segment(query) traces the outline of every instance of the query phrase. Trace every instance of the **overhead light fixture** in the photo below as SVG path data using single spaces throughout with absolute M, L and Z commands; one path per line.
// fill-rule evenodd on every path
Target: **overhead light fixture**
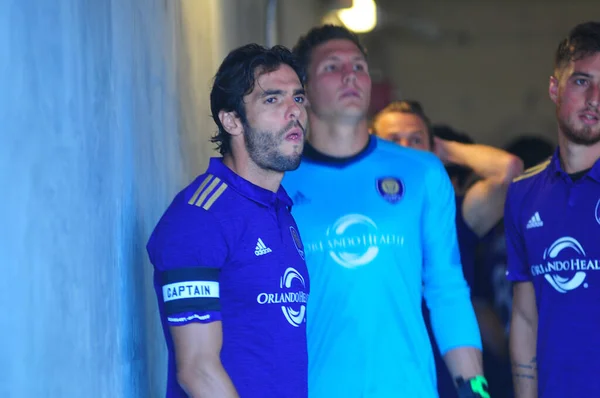
M 351 8 L 342 9 L 336 12 L 340 21 L 350 30 L 357 33 L 365 33 L 373 30 L 377 23 L 377 8 L 374 0 L 353 0 Z

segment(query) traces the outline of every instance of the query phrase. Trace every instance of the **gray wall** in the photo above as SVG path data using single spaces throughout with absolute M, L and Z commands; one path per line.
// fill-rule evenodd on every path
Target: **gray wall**
M 53 1 L 5 0 L 0 2 L 0 190 L 0 259 L 3 265 L 0 286 L 0 398 L 33 397 L 164 397 L 165 351 L 145 248 L 148 235 L 174 194 L 205 168 L 213 151 L 207 140 L 215 128 L 209 116 L 208 92 L 216 67 L 231 48 L 250 41 L 264 42 L 264 0 L 57 0 Z M 289 37 L 295 37 L 318 19 L 305 9 L 309 4 L 282 0 L 279 26 L 288 26 L 292 17 L 297 34 L 286 28 Z

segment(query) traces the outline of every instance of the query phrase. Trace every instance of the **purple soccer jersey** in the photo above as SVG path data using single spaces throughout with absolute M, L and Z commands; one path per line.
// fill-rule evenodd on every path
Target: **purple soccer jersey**
M 153 231 L 147 246 L 150 258 L 155 270 L 154 281 L 162 323 L 169 353 L 167 397 L 187 397 L 176 380 L 175 352 L 169 326 L 177 327 L 193 322 L 222 321 L 223 339 L 221 361 L 241 397 L 274 397 L 307 398 L 306 304 L 309 293 L 309 283 L 302 242 L 295 222 L 290 213 L 292 202 L 282 187 L 275 193 L 259 187 L 240 177 L 225 166 L 220 158 L 213 158 L 207 171 L 177 195 Z
M 562 170 L 557 151 L 551 159 L 527 171 L 510 186 L 506 204 L 505 223 L 508 263 L 507 278 L 514 282 L 531 281 L 534 287 L 539 317 L 537 343 L 538 393 L 540 398 L 589 397 L 600 397 L 600 384 L 597 380 L 597 370 L 600 366 L 600 345 L 594 337 L 600 327 L 600 161 L 586 175 L 574 181 Z

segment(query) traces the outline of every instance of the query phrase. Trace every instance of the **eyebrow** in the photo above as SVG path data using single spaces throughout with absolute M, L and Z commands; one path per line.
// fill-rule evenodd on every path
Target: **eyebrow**
M 590 74 L 583 72 L 578 72 L 576 71 L 572 73 L 571 77 L 581 77 L 592 78 L 594 77 Z
M 284 90 L 272 89 L 267 89 L 262 92 L 259 96 L 259 98 L 263 98 L 274 95 L 284 95 L 286 92 Z M 305 95 L 305 89 L 303 88 L 298 88 L 293 90 L 293 95 L 301 95 L 299 94 Z
M 366 63 L 366 59 L 362 54 L 358 54 L 350 59 L 353 61 L 365 61 Z M 341 61 L 341 58 L 335 55 L 330 55 L 326 57 L 325 57 L 323 61 L 331 60 L 340 61 Z
M 280 95 L 284 94 L 283 90 L 267 89 L 268 90 L 264 90 L 259 96 L 259 98 L 262 98 L 267 97 L 273 95 Z

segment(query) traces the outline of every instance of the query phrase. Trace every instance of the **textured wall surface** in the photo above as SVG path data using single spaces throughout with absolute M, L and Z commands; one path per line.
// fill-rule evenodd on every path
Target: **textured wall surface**
M 3 265 L 0 286 L 0 398 L 164 397 L 166 354 L 151 279 L 151 269 L 144 246 L 153 227 L 175 193 L 206 167 L 209 157 L 216 155 L 207 139 L 215 132 L 208 104 L 208 92 L 217 66 L 230 49 L 250 41 L 264 42 L 264 0 L 57 0 L 53 1 L 5 0 L 0 1 L 0 187 L 0 259 Z M 293 12 L 301 6 L 289 0 L 281 2 L 279 27 L 292 37 L 307 29 L 316 19 L 315 14 Z M 294 18 L 293 29 L 286 28 Z
M 3 198 L 0 243 L 3 274 L 1 285 L 0 397 L 105 397 L 150 396 L 147 326 L 156 324 L 145 315 L 155 303 L 145 300 L 149 277 L 143 245 L 149 226 L 145 220 L 163 211 L 167 199 L 187 176 L 182 166 L 173 53 L 173 27 L 176 3 L 155 0 L 133 1 L 89 1 L 69 0 L 50 2 L 18 0 L 0 2 L 0 87 L 0 118 L 1 122 L 0 168 Z M 162 355 L 163 345 L 154 344 L 157 358 Z

